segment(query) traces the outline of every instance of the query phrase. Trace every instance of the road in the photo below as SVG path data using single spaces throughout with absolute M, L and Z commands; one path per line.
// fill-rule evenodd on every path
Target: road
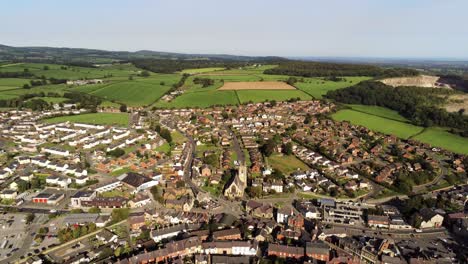
M 238 140 L 237 136 L 232 131 L 229 127 L 225 127 L 228 132 L 232 135 L 233 143 L 233 148 L 237 155 L 237 159 L 241 165 L 242 164 L 245 163 L 245 157 L 244 152 L 241 147 Z
M 406 239 L 416 237 L 435 238 L 435 239 L 446 235 L 446 229 L 444 228 L 430 229 L 424 230 L 420 233 L 415 233 L 413 229 L 401 230 L 378 229 L 374 229 L 364 226 L 352 226 L 343 224 L 331 223 L 326 223 L 334 227 L 344 228 L 348 235 L 363 235 L 367 234 L 368 235 L 379 236 L 383 238 L 387 238 L 389 237 Z

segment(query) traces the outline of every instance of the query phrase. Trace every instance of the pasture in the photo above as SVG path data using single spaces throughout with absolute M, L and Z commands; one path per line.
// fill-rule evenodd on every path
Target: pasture
M 422 131 L 423 128 L 408 123 L 397 121 L 374 115 L 356 111 L 347 109 L 336 112 L 332 115 L 333 119 L 340 121 L 348 121 L 353 124 L 363 126 L 375 131 L 377 131 L 385 134 L 394 135 L 406 139 Z
M 84 123 L 102 125 L 111 125 L 124 126 L 124 127 L 128 126 L 129 120 L 129 115 L 126 113 L 90 113 L 86 114 L 74 115 L 56 117 L 42 120 L 47 123 L 60 123 L 70 121 L 68 122 L 80 123 Z
M 297 90 L 294 87 L 284 82 L 272 81 L 264 81 L 262 82 L 224 82 L 224 85 L 220 88 L 217 90 Z
M 169 108 L 173 107 L 177 108 L 196 107 L 205 108 L 216 105 L 236 105 L 239 103 L 234 91 L 204 91 L 202 92 L 188 92 L 181 95 L 176 98 L 170 102 L 160 100 L 153 105 L 156 107 Z

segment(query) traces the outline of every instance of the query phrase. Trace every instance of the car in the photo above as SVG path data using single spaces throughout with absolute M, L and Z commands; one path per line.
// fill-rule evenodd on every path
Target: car
M 414 231 L 417 233 L 422 233 L 422 230 L 420 229 L 415 229 Z

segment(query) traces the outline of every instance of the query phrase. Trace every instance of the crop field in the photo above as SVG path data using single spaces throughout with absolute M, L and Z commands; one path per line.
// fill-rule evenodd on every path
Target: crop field
M 217 90 L 297 90 L 294 87 L 284 82 L 272 81 L 266 81 L 264 82 L 224 82 L 224 85 L 220 88 Z
M 60 123 L 68 121 L 70 122 L 83 123 L 95 124 L 102 125 L 111 125 L 124 126 L 128 126 L 129 119 L 129 115 L 126 113 L 91 113 L 87 114 L 74 115 L 57 117 L 43 120 L 44 122 L 51 123 Z
M 348 121 L 356 125 L 360 125 L 369 128 L 369 129 L 387 134 L 394 135 L 406 139 L 422 131 L 423 128 L 408 123 L 397 121 L 374 115 L 356 111 L 347 109 L 345 110 L 341 110 L 336 113 L 332 115 L 333 119 L 340 121 Z
M 372 79 L 369 77 L 344 77 L 347 81 L 340 81 L 336 82 L 332 81 L 328 81 L 318 78 L 304 78 L 304 82 L 298 82 L 294 85 L 299 89 L 307 93 L 315 98 L 319 99 L 329 91 L 348 87 L 356 84 L 362 81 Z
M 468 154 L 468 139 L 448 132 L 442 128 L 433 127 L 425 129 L 421 134 L 419 134 L 412 138 L 429 144 L 433 146 L 444 148 L 451 151 L 464 154 Z

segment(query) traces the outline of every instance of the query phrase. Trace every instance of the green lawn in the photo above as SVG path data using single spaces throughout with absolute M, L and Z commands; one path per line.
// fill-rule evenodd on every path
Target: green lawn
M 341 110 L 336 113 L 332 115 L 333 119 L 340 121 L 348 121 L 352 123 L 352 124 L 364 126 L 372 130 L 384 133 L 398 136 L 398 137 L 406 139 L 422 131 L 423 128 L 411 124 L 398 121 L 391 120 L 386 118 L 352 110 L 347 109 L 345 110 Z
M 170 152 L 171 148 L 170 144 L 166 142 L 164 144 L 156 148 L 157 151 L 161 152 L 166 153 L 166 154 Z
M 302 170 L 306 170 L 310 168 L 304 163 L 292 155 L 288 156 L 289 155 L 273 155 L 267 158 L 269 162 L 268 163 L 272 168 L 276 170 L 280 170 L 282 172 L 287 175 L 297 170 L 298 169 Z
M 30 83 L 30 79 L 14 78 L 0 78 L 0 90 L 14 89 L 18 88 L 22 88 L 24 84 L 28 84 Z
M 326 81 L 322 79 L 318 78 L 304 78 L 304 82 L 297 82 L 294 86 L 303 91 L 318 99 L 322 98 L 328 91 L 335 90 L 351 86 L 365 80 L 372 79 L 369 77 L 343 77 L 346 81 L 335 82 L 331 81 Z
M 285 101 L 292 98 L 299 98 L 302 100 L 308 100 L 313 99 L 309 95 L 299 90 L 239 90 L 235 92 L 237 93 L 241 103 L 245 103 L 250 101 L 257 102 L 263 102 L 268 100 Z
M 468 139 L 448 132 L 444 129 L 435 127 L 432 127 L 427 129 L 422 133 L 414 137 L 414 139 L 430 144 L 433 146 L 439 147 L 455 152 L 464 154 L 468 154 Z
M 100 124 L 101 125 L 109 125 L 128 126 L 129 119 L 129 115 L 125 113 L 88 113 L 90 114 L 85 114 L 66 116 L 56 117 L 44 120 L 45 122 L 50 123 L 59 123 L 68 121 L 78 123 Z

